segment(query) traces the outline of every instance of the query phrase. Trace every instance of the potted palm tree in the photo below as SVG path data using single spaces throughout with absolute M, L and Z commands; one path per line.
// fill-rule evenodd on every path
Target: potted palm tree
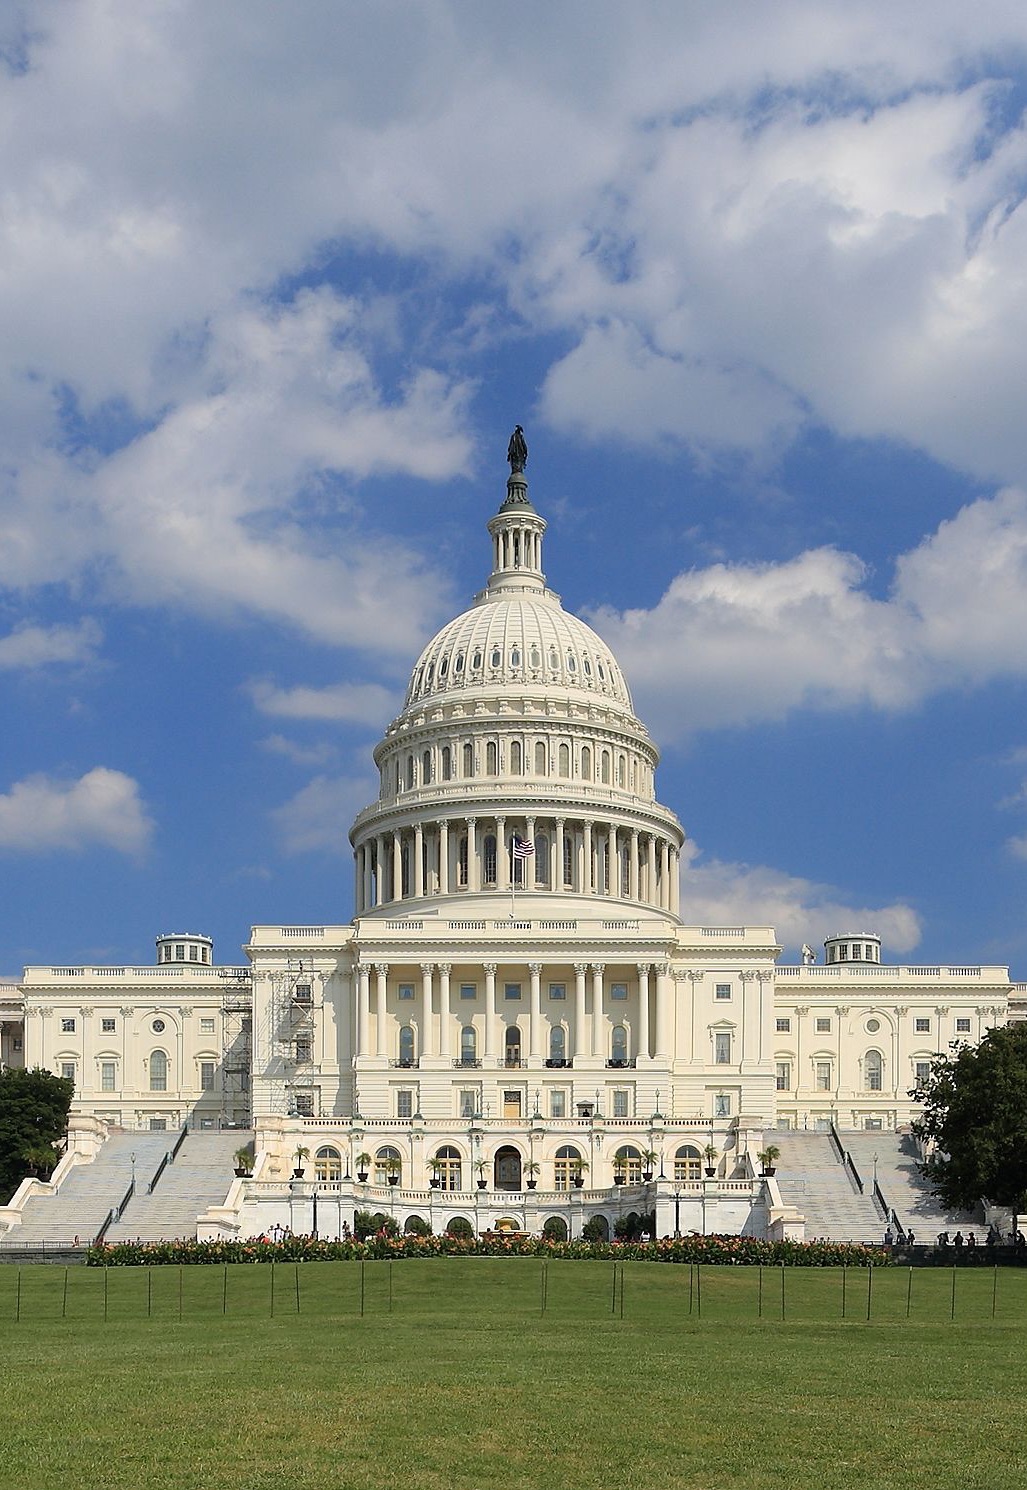
M 303 1179 L 305 1171 L 304 1168 L 305 1161 L 309 1158 L 310 1152 L 309 1147 L 297 1146 L 294 1152 L 295 1165 L 292 1177 L 295 1179 Z
M 357 1178 L 360 1183 L 366 1183 L 371 1160 L 370 1155 L 366 1152 L 362 1152 L 357 1155 L 355 1162 L 357 1169 Z
M 390 1187 L 394 1187 L 399 1184 L 400 1176 L 400 1161 L 395 1158 L 389 1158 L 387 1162 L 387 1182 Z
M 628 1161 L 625 1155 L 616 1155 L 613 1162 L 614 1176 L 614 1184 L 621 1185 L 625 1184 L 628 1166 Z
M 589 1167 L 588 1161 L 583 1159 L 578 1158 L 571 1161 L 570 1166 L 570 1171 L 573 1185 L 577 1188 L 581 1188 L 584 1183 L 584 1175 Z
M 482 1190 L 487 1187 L 487 1177 L 488 1165 L 487 1161 L 483 1159 L 479 1159 L 474 1166 L 478 1174 L 477 1187 Z
M 540 1172 L 541 1167 L 538 1162 L 532 1159 L 525 1163 L 522 1171 L 525 1177 L 526 1188 L 533 1190 L 537 1187 L 537 1178 Z
M 763 1177 L 772 1177 L 776 1172 L 776 1162 L 780 1155 L 780 1150 L 778 1146 L 770 1144 L 756 1155 L 761 1165 Z
M 647 1183 L 652 1180 L 655 1166 L 658 1159 L 657 1152 L 650 1150 L 645 1150 L 641 1155 L 641 1160 L 643 1168 L 643 1180 Z
M 437 1156 L 430 1159 L 427 1165 L 430 1175 L 430 1188 L 439 1188 L 441 1183 L 442 1161 Z
M 705 1173 L 707 1178 L 714 1178 L 716 1174 L 716 1163 L 718 1156 L 718 1150 L 712 1142 L 705 1146 L 703 1151 L 706 1161 Z
M 253 1170 L 253 1159 L 248 1144 L 236 1150 L 233 1156 L 235 1167 L 235 1177 L 251 1177 Z

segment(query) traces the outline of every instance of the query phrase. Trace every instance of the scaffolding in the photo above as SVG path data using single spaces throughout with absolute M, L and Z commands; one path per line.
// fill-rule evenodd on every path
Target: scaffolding
M 230 1124 L 249 1128 L 252 1124 L 251 1091 L 253 999 L 251 973 L 249 967 L 224 967 L 219 970 L 222 981 L 222 1051 L 223 1119 Z
M 268 1004 L 265 1030 L 264 1103 L 270 1103 L 270 1110 L 286 1116 L 317 1116 L 318 1088 L 313 1078 L 316 1068 L 314 1047 L 318 1013 L 323 1003 L 322 977 L 319 971 L 301 961 L 291 962 L 270 974 L 271 996 Z

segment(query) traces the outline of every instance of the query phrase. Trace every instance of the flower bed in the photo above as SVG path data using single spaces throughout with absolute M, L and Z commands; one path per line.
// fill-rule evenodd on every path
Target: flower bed
M 88 1249 L 87 1262 L 89 1266 L 186 1265 L 319 1261 L 398 1260 L 446 1256 L 535 1257 L 559 1260 L 608 1260 L 725 1265 L 780 1265 L 805 1267 L 889 1265 L 891 1258 L 887 1251 L 855 1244 L 776 1242 L 733 1236 L 692 1236 L 648 1242 L 562 1242 L 542 1237 L 505 1237 L 495 1234 L 466 1240 L 443 1234 L 421 1237 L 410 1235 L 392 1238 L 379 1234 L 363 1242 L 295 1236 L 275 1241 L 263 1239 L 223 1241 L 182 1240 L 141 1243 L 99 1244 Z

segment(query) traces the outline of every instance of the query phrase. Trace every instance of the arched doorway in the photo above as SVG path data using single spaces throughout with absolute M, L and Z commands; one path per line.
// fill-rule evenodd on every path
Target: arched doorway
M 550 1216 L 545 1222 L 543 1228 L 543 1235 L 556 1241 L 566 1241 L 568 1237 L 568 1230 L 566 1221 L 560 1216 Z
M 511 1146 L 503 1146 L 496 1153 L 494 1165 L 494 1186 L 496 1190 L 520 1191 L 522 1187 L 521 1156 L 518 1150 Z

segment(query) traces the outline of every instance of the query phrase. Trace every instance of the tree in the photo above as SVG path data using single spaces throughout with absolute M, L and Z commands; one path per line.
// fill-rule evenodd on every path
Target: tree
M 914 1132 L 930 1146 L 921 1168 L 938 1196 L 951 1208 L 973 1210 L 983 1197 L 995 1204 L 1023 1211 L 1027 1197 L 1027 1023 L 991 1029 L 977 1046 L 962 1045 L 950 1056 L 938 1056 L 931 1064 L 930 1076 L 909 1093 L 924 1104 L 924 1114 L 912 1124 Z
M 66 1135 L 68 1112 L 74 1091 L 73 1080 L 58 1077 L 43 1069 L 9 1069 L 0 1072 L 0 1194 L 8 1200 L 24 1177 L 43 1170 L 49 1173 L 59 1157 L 54 1146 Z

